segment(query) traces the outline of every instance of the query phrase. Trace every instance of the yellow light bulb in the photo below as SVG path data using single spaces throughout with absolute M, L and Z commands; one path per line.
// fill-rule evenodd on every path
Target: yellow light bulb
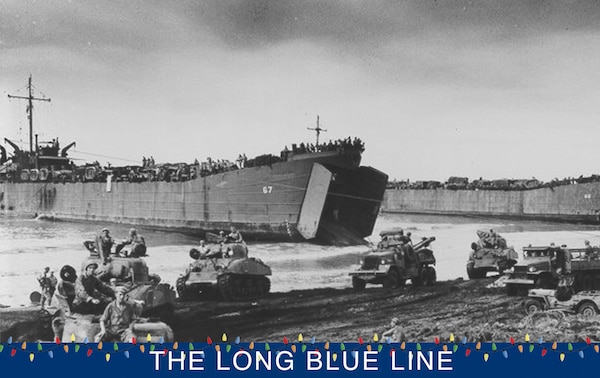
M 378 342 L 379 340 L 379 338 L 376 332 L 373 337 L 374 342 Z
M 525 341 L 528 342 L 530 341 L 530 337 L 529 334 L 526 334 L 525 337 Z
M 223 333 L 222 337 L 222 341 L 225 342 L 227 341 L 227 337 L 226 333 Z
M 485 354 L 484 352 L 483 358 L 485 362 L 487 362 L 489 358 L 489 354 L 486 352 Z
M 298 341 L 301 342 L 303 341 L 303 335 L 300 333 L 298 336 Z

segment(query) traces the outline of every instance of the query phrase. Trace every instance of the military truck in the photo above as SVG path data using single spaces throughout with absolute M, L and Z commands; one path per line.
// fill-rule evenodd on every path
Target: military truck
M 597 248 L 589 246 L 585 248 L 568 248 L 564 245 L 559 247 L 552 244 L 548 246 L 529 246 L 523 248 L 523 260 L 514 266 L 512 275 L 505 283 L 509 294 L 514 295 L 532 288 L 556 289 L 559 279 L 566 274 L 574 276 L 573 288 L 574 292 L 594 290 L 600 290 L 600 259 Z
M 360 266 L 354 271 L 349 273 L 352 278 L 352 285 L 355 290 L 364 290 L 367 283 L 374 284 L 380 284 L 387 288 L 396 288 L 404 285 L 406 281 L 410 279 L 413 285 L 432 285 L 436 280 L 436 272 L 434 266 L 436 262 L 435 256 L 429 246 L 435 239 L 435 237 L 423 237 L 421 241 L 413 246 L 408 234 L 404 235 L 403 229 L 395 229 L 387 230 L 380 232 L 381 240 L 377 247 L 361 258 Z
M 505 270 L 511 269 L 518 261 L 518 254 L 512 246 L 507 246 L 506 240 L 498 234 L 492 231 L 478 230 L 477 233 L 479 240 L 471 244 L 471 252 L 468 259 L 466 268 L 469 279 L 476 279 L 485 278 L 488 272 L 498 272 L 502 275 Z

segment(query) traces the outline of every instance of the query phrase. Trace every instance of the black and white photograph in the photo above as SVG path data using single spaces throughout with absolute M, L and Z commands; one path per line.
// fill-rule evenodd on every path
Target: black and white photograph
M 178 1 L 0 0 L 0 341 L 190 342 L 227 339 L 263 342 L 312 338 L 342 342 L 366 339 L 417 342 L 434 339 L 491 342 L 529 335 L 562 342 L 600 341 L 600 4 L 596 1 L 340 0 L 184 0 Z

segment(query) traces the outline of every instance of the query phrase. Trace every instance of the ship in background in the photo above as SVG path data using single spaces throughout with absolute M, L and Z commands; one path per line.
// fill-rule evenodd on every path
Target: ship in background
M 12 149 L 12 156 L 8 156 L 6 148 L 0 146 L 0 211 L 6 214 L 35 215 L 48 214 L 57 219 L 73 221 L 113 222 L 155 229 L 172 230 L 196 235 L 228 229 L 232 225 L 242 232 L 246 240 L 279 241 L 306 241 L 335 245 L 365 244 L 364 238 L 371 235 L 380 207 L 388 177 L 377 169 L 360 165 L 364 145 L 357 137 L 321 144 L 317 141 L 322 130 L 316 120 L 317 144 L 295 145 L 289 150 L 285 148 L 280 155 L 263 155 L 250 159 L 240 159 L 237 164 L 219 160 L 190 164 L 156 164 L 153 159 L 144 160 L 142 166 L 102 167 L 97 163 L 76 166 L 67 154 L 75 142 L 61 149 L 57 138 L 49 142 L 33 141 L 33 101 L 51 101 L 33 96 L 30 76 L 27 96 L 8 96 L 28 101 L 30 151 L 22 150 L 16 143 L 5 139 Z
M 557 179 L 547 182 L 542 182 L 535 179 L 515 180 L 504 179 L 498 180 L 475 180 L 471 182 L 466 177 L 451 177 L 444 183 L 436 181 L 400 182 L 389 182 L 380 211 L 394 213 L 470 216 L 492 218 L 523 219 L 531 220 L 591 224 L 600 224 L 600 176 L 592 175 L 588 177 Z

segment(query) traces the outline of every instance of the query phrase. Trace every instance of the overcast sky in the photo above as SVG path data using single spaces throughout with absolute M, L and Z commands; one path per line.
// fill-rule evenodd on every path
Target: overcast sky
M 366 142 L 363 164 L 372 166 L 397 179 L 446 179 L 450 176 L 547 179 L 600 173 L 600 3 L 596 1 L 432 1 L 300 1 L 296 0 L 118 1 L 0 0 L 0 135 L 28 143 L 25 101 L 8 99 L 6 94 L 27 95 L 24 88 L 31 73 L 37 96 L 51 97 L 52 103 L 35 103 L 34 126 L 42 141 L 59 136 L 61 143 L 78 142 L 72 157 L 123 165 L 141 162 L 142 156 L 154 156 L 156 162 L 174 162 L 224 158 L 234 161 L 240 152 L 250 157 L 266 153 L 278 153 L 286 145 L 314 140 L 314 133 L 306 129 L 314 126 L 318 114 L 324 129 L 321 140 L 358 136 Z

